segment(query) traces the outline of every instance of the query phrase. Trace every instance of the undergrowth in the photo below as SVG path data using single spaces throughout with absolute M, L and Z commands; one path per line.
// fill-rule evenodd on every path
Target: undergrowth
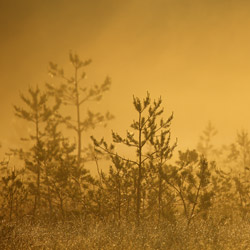
M 201 221 L 196 221 L 187 227 L 185 221 L 179 221 L 174 224 L 167 223 L 163 223 L 156 225 L 149 222 L 143 222 L 138 228 L 135 224 L 122 223 L 119 225 L 112 223 L 97 222 L 90 224 L 78 219 L 74 221 L 57 222 L 35 221 L 25 219 L 25 220 L 1 225 L 0 238 L 0 249 L 27 249 L 70 249 L 74 250 L 81 249 L 176 249 L 180 250 L 188 249 L 192 250 L 211 249 L 240 249 L 250 249 L 250 223 L 247 221 L 239 221 L 223 223 L 213 220 Z

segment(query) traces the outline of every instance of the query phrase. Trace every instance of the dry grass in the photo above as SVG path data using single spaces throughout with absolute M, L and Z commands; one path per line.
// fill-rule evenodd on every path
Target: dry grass
M 82 249 L 173 249 L 179 250 L 186 249 L 194 250 L 211 249 L 234 249 L 250 249 L 250 223 L 246 221 L 242 221 L 235 223 L 219 224 L 212 221 L 199 221 L 187 228 L 184 222 L 180 221 L 175 225 L 167 224 L 162 223 L 159 227 L 149 223 L 146 223 L 138 228 L 133 225 L 123 224 L 119 227 L 110 223 L 97 223 L 89 225 L 80 220 L 64 222 L 65 223 L 50 223 L 40 222 L 32 223 L 28 220 L 17 223 L 9 223 L 1 226 L 0 245 L 0 249 L 26 249 L 71 249 L 73 250 Z

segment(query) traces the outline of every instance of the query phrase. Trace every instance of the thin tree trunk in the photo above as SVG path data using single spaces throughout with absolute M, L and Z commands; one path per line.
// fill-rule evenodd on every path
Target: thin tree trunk
M 82 145 L 81 134 L 82 133 L 81 128 L 81 122 L 80 111 L 79 94 L 78 84 L 77 73 L 77 67 L 75 70 L 75 83 L 76 101 L 76 106 L 77 124 L 77 129 L 78 145 L 77 160 L 78 168 L 80 168 L 81 162 L 81 149 Z
M 12 219 L 13 207 L 13 195 L 14 197 L 13 192 L 12 190 L 10 193 L 10 200 L 9 215 L 9 221 L 13 220 Z
M 162 221 L 161 220 L 162 208 L 162 179 L 160 173 L 159 176 L 159 183 L 158 198 L 158 222 Z
M 121 189 L 120 180 L 119 178 L 118 191 L 118 222 L 120 226 L 121 212 Z
M 197 191 L 194 203 L 190 214 L 188 220 L 188 227 L 193 217 L 194 213 L 197 203 L 201 187 L 201 182 L 200 180 L 199 186 L 197 190 Z
M 141 188 L 142 170 L 142 143 L 141 138 L 142 134 L 141 119 L 141 112 L 139 112 L 139 137 L 138 154 L 139 158 L 138 167 L 138 172 L 137 189 L 137 203 L 136 210 L 137 224 L 139 227 L 140 223 L 140 217 L 141 199 Z
M 35 200 L 34 212 L 36 213 L 36 210 L 39 209 L 40 209 L 40 174 L 41 176 L 40 170 L 41 172 L 40 166 L 40 162 L 38 157 L 36 157 L 37 171 L 37 180 L 36 182 L 37 186 L 37 190 Z M 39 150 L 40 143 L 39 136 L 39 126 L 38 113 L 36 113 L 35 124 L 36 122 L 36 138 L 37 150 Z

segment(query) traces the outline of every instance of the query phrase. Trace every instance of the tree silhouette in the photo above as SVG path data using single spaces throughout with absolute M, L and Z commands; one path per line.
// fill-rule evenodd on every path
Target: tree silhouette
M 136 176 L 135 184 L 136 194 L 136 216 L 137 224 L 140 225 L 141 213 L 142 184 L 143 180 L 145 181 L 145 170 L 146 162 L 153 158 L 157 158 L 161 156 L 161 154 L 156 146 L 155 150 L 151 152 L 148 152 L 147 146 L 156 144 L 160 144 L 158 137 L 164 137 L 170 133 L 169 129 L 171 122 L 173 118 L 173 114 L 165 121 L 164 119 L 159 117 L 163 114 L 164 109 L 161 106 L 162 102 L 161 98 L 151 103 L 151 99 L 148 92 L 145 99 L 141 100 L 137 97 L 133 97 L 133 104 L 138 116 L 137 120 L 134 120 L 130 126 L 136 133 L 128 131 L 127 132 L 126 138 L 122 138 L 119 134 L 112 132 L 113 142 L 117 144 L 123 144 L 129 147 L 134 148 L 137 156 L 135 160 L 124 157 L 114 151 L 114 145 L 112 144 L 109 146 L 104 140 L 98 141 L 93 137 L 92 138 L 95 146 L 105 152 L 112 156 L 118 157 L 123 161 L 128 162 L 132 165 L 135 170 Z M 161 141 L 162 143 L 161 147 L 166 149 L 165 155 L 170 154 L 174 147 L 170 148 L 169 145 L 169 140 L 165 141 L 165 139 Z
M 48 96 L 46 93 L 42 93 L 38 86 L 35 89 L 29 88 L 28 92 L 29 98 L 20 93 L 21 100 L 24 102 L 28 109 L 27 109 L 14 105 L 15 115 L 20 118 L 26 120 L 34 125 L 33 130 L 33 134 L 31 134 L 29 139 L 35 142 L 31 150 L 24 155 L 23 149 L 19 151 L 20 156 L 25 156 L 25 166 L 30 172 L 36 176 L 36 180 L 35 183 L 29 183 L 35 197 L 34 204 L 34 214 L 38 208 L 40 210 L 41 190 L 41 175 L 43 170 L 42 167 L 44 159 L 44 149 L 43 151 L 44 143 L 43 139 L 44 133 L 43 131 L 45 124 L 52 115 L 58 110 L 60 103 L 58 100 L 52 107 L 48 107 Z
M 204 155 L 207 159 L 208 158 L 215 154 L 218 154 L 218 152 L 215 148 L 214 150 L 214 144 L 213 146 L 212 141 L 213 137 L 217 134 L 217 131 L 210 121 L 209 121 L 207 126 L 200 137 L 200 139 L 197 146 L 197 151 Z
M 91 128 L 91 129 L 95 128 L 99 124 L 104 123 L 114 117 L 108 112 L 104 115 L 99 112 L 95 113 L 89 110 L 83 119 L 82 116 L 83 106 L 89 101 L 100 101 L 104 93 L 110 89 L 111 82 L 108 76 L 103 83 L 99 85 L 89 86 L 83 83 L 86 77 L 85 67 L 91 63 L 91 60 L 82 61 L 77 54 L 69 53 L 69 59 L 73 67 L 73 76 L 67 77 L 62 68 L 59 68 L 57 64 L 51 62 L 49 71 L 50 75 L 54 77 L 58 77 L 64 81 L 57 88 L 52 84 L 46 84 L 50 94 L 53 95 L 58 96 L 64 105 L 69 105 L 74 107 L 76 114 L 74 119 L 71 115 L 67 116 L 63 116 L 64 123 L 66 124 L 68 128 L 74 130 L 77 135 L 77 159 L 78 167 L 80 167 L 82 160 L 82 133 L 86 131 Z

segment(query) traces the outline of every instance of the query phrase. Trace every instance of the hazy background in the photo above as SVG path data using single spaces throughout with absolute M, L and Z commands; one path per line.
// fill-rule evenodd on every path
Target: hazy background
M 77 52 L 82 59 L 92 58 L 93 62 L 87 71 L 89 83 L 101 83 L 108 74 L 112 79 L 112 89 L 97 108 L 111 111 L 116 117 L 105 131 L 109 135 L 111 127 L 118 132 L 122 132 L 130 125 L 132 116 L 132 95 L 144 96 L 148 90 L 155 99 L 161 95 L 168 114 L 175 112 L 172 126 L 173 138 L 178 137 L 180 148 L 192 148 L 196 146 L 199 136 L 210 119 L 218 130 L 217 143 L 229 143 L 234 140 L 237 130 L 249 128 L 250 86 L 250 34 L 250 1 L 246 0 L 112 0 L 19 0 L 8 1 L 0 0 L 0 48 L 1 52 L 0 69 L 0 141 L 3 146 L 2 151 L 18 142 L 20 133 L 26 130 L 13 115 L 13 104 L 20 104 L 19 91 L 26 93 L 29 86 L 40 85 L 53 80 L 47 74 L 49 61 L 57 62 L 70 72 L 68 57 L 69 51 Z

